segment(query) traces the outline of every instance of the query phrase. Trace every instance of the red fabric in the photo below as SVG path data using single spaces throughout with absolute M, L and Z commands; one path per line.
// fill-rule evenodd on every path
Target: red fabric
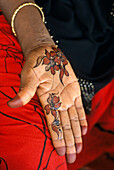
M 88 163 L 87 167 L 91 168 L 86 170 L 114 170 L 114 151 L 111 155 L 111 152 L 110 155 L 107 153 L 99 157 L 95 160 L 89 164 Z
M 1 170 L 18 170 L 22 169 L 31 170 L 37 170 L 35 169 L 44 170 L 42 169 L 53 170 L 57 169 L 60 170 L 75 170 L 92 161 L 102 154 L 107 153 L 109 154 L 114 151 L 114 145 L 113 147 L 114 140 L 113 136 L 114 124 L 114 112 L 113 107 L 114 103 L 113 98 L 113 92 L 114 80 L 111 82 L 103 89 L 98 92 L 93 99 L 92 106 L 92 113 L 88 116 L 89 130 L 88 134 L 84 138 L 84 148 L 81 154 L 78 155 L 75 163 L 71 164 L 66 164 L 65 156 L 58 156 L 52 144 L 49 132 L 46 124 L 46 120 L 38 99 L 36 95 L 34 97 L 28 104 L 20 108 L 14 109 L 7 107 L 7 101 L 14 97 L 19 90 L 20 80 L 20 75 L 24 62 L 24 58 L 22 53 L 21 48 L 16 39 L 12 34 L 10 25 L 8 24 L 3 15 L 1 15 L 0 18 L 0 161 L 0 166 Z
M 110 156 L 114 151 L 114 80 L 112 80 L 109 84 L 98 92 L 94 97 L 92 103 L 92 111 L 89 116 L 87 116 L 89 126 L 89 130 L 87 135 L 84 138 L 83 150 L 77 157 L 77 164 L 76 162 L 70 165 L 68 165 L 68 169 L 71 170 L 75 170 L 91 162 L 99 157 L 99 156 L 104 154 Z M 112 170 L 114 169 L 113 167 L 109 167 L 109 169 L 102 169 L 105 170 Z M 94 168 L 96 170 L 100 170 L 96 168 L 96 169 Z

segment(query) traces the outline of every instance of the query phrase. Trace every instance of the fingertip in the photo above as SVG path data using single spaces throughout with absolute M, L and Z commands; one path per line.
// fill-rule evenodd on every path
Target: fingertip
M 82 143 L 76 143 L 76 153 L 79 154 L 82 150 Z
M 81 129 L 82 131 L 82 135 L 86 135 L 87 133 L 88 127 L 86 126 L 82 126 Z
M 76 153 L 72 153 L 74 154 L 66 154 L 66 158 L 67 162 L 71 164 L 72 163 L 74 163 L 76 159 Z
M 61 156 L 65 155 L 66 149 L 66 147 L 64 146 L 60 147 L 57 147 L 55 148 L 58 155 Z
M 7 105 L 12 108 L 15 108 L 23 106 L 23 104 L 21 99 L 17 94 L 14 98 L 7 102 Z

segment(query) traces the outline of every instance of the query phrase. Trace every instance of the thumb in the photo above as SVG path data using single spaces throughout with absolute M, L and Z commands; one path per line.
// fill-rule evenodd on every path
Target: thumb
M 7 103 L 9 107 L 14 108 L 20 107 L 26 104 L 31 100 L 34 95 L 36 91 L 36 88 L 33 89 L 28 86 L 29 87 L 25 87 L 21 88 L 20 89 L 17 95 Z
M 25 66 L 24 69 L 22 71 L 21 76 L 21 80 L 20 89 L 17 95 L 7 103 L 9 107 L 14 108 L 20 107 L 26 104 L 31 100 L 34 95 L 39 84 L 38 80 L 34 74 L 33 70 L 29 69 L 25 69 L 27 68 Z

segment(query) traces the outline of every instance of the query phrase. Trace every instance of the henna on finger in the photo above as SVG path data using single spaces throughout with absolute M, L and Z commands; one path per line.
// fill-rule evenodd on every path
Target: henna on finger
M 52 123 L 51 122 L 51 127 L 53 131 L 55 131 L 58 137 L 58 140 L 60 140 L 62 135 L 62 131 L 60 127 L 60 120 L 58 118 L 59 116 L 57 111 L 60 107 L 61 105 L 60 98 L 56 96 L 56 93 L 49 94 L 49 97 L 47 99 L 48 104 L 43 108 L 47 111 L 46 112 L 47 116 L 49 113 L 53 115 L 54 119 Z
M 47 117 L 47 120 L 48 126 L 52 139 L 53 144 L 56 150 L 57 154 L 61 156 L 65 154 L 65 150 L 66 150 L 65 146 L 65 142 L 64 141 L 62 129 L 60 121 L 59 113 L 58 110 L 61 106 L 61 104 L 59 96 L 57 96 L 57 93 L 51 93 L 47 99 L 47 103 L 49 104 L 45 105 L 44 109 L 46 113 Z M 48 115 L 50 115 L 51 119 L 49 117 L 48 119 Z

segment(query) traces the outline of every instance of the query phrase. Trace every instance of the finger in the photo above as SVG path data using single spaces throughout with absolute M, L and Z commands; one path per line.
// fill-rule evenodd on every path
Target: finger
M 8 106 L 14 108 L 20 107 L 28 103 L 34 95 L 36 91 L 38 85 L 38 81 L 34 75 L 33 71 L 31 70 L 32 71 L 28 71 L 28 73 L 24 72 L 22 72 L 21 81 L 20 88 L 18 94 L 12 99 L 8 102 Z
M 59 156 L 60 154 L 61 156 L 65 154 L 65 144 L 63 136 L 63 131 L 61 126 L 59 113 L 58 110 L 61 106 L 61 104 L 59 96 L 58 97 L 57 93 L 49 93 L 51 94 L 46 93 L 46 94 L 41 96 L 40 99 L 42 105 L 44 109 L 44 111 L 46 118 L 48 127 L 52 140 L 54 146 Z
M 85 113 L 82 102 L 81 96 L 80 96 L 76 98 L 75 103 L 76 108 L 78 115 L 78 116 L 80 123 L 82 131 L 82 133 L 84 136 L 87 132 L 88 127 Z
M 74 137 L 75 137 L 76 149 L 76 153 L 80 153 L 82 149 L 82 143 L 81 132 L 80 123 L 78 119 L 78 116 L 75 106 L 73 106 L 69 108 L 68 111 L 71 123 L 73 131 Z
M 71 127 L 70 121 L 69 119 L 68 112 L 66 111 L 60 111 L 60 116 L 63 129 L 63 131 L 66 147 L 66 154 L 67 162 L 69 163 L 73 163 L 76 159 L 76 151 L 74 139 L 73 133 Z
M 65 154 L 65 149 L 66 151 L 65 146 L 65 144 L 63 135 L 63 131 L 61 126 L 59 114 L 60 113 L 56 112 L 57 114 L 56 120 L 52 115 L 50 115 L 46 116 L 48 126 L 51 136 L 53 144 L 57 152 L 57 154 L 61 156 Z

